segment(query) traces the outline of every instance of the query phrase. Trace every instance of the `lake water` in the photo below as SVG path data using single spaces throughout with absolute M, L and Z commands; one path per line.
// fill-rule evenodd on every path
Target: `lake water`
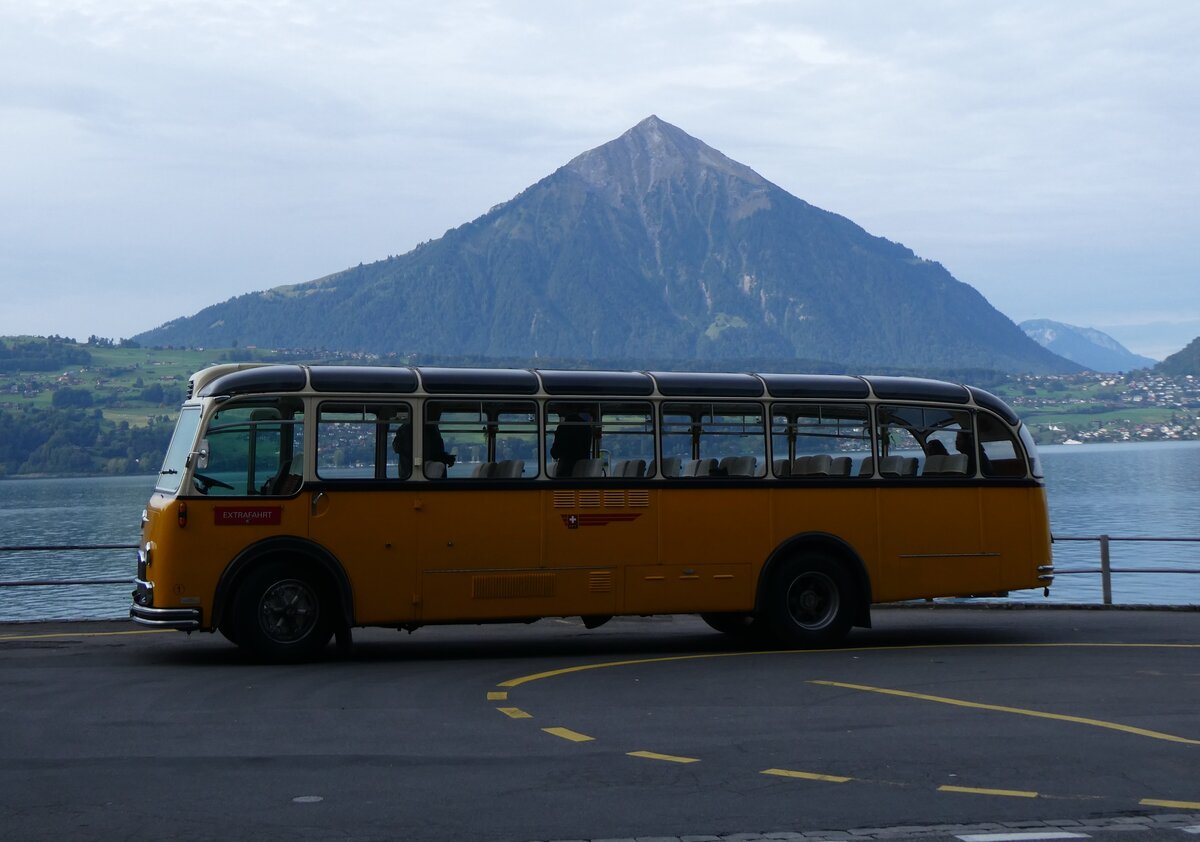
M 1052 528 L 1059 536 L 1116 536 L 1200 537 L 1200 442 L 1043 446 Z M 9 480 L 0 481 L 0 545 L 137 544 L 140 532 L 140 513 L 150 495 L 155 477 Z M 0 621 L 43 619 L 105 619 L 127 617 L 130 585 L 0 588 Z M 44 553 L 0 552 L 0 581 L 47 579 L 132 577 L 135 565 L 134 550 Z M 1130 573 L 1113 575 L 1114 602 L 1127 604 L 1200 604 L 1200 575 Z M 1200 543 L 1111 543 L 1113 568 L 1166 568 L 1200 570 Z M 1058 576 L 1048 601 L 1062 603 L 1097 603 L 1102 600 L 1099 574 Z M 1054 545 L 1057 568 L 1097 568 L 1100 560 L 1097 542 L 1059 542 Z M 1035 602 L 1047 601 L 1039 591 L 1014 594 L 1013 599 Z

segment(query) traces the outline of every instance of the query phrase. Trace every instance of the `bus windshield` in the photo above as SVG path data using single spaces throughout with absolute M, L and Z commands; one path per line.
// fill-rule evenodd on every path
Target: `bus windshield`
M 174 493 L 178 491 L 185 469 L 188 465 L 188 457 L 191 452 L 201 414 L 199 407 L 185 407 L 181 413 L 165 456 L 155 489 L 168 493 Z

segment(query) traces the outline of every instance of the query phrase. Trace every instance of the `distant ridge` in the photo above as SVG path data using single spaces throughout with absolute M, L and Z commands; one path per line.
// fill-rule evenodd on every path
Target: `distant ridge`
M 243 295 L 137 336 L 142 344 L 233 345 L 395 353 L 421 358 L 456 354 L 476 358 L 619 359 L 650 367 L 664 360 L 699 360 L 712 367 L 738 367 L 743 360 L 772 361 L 773 368 L 824 366 L 839 370 L 899 369 L 933 371 L 976 369 L 1040 373 L 1077 370 L 1078 366 L 1037 345 L 971 287 L 956 280 L 941 265 L 790 195 L 752 170 L 653 115 L 609 143 L 581 154 L 506 203 L 402 256 L 356 267 L 310 282 Z
M 1019 326 L 1025 333 L 1044 347 L 1063 357 L 1093 371 L 1118 373 L 1152 367 L 1158 362 L 1154 359 L 1133 353 L 1107 334 L 1095 329 L 1080 327 L 1045 319 L 1023 321 Z
M 1159 373 L 1172 376 L 1187 375 L 1200 376 L 1200 337 L 1197 337 L 1184 348 L 1163 360 L 1155 369 Z

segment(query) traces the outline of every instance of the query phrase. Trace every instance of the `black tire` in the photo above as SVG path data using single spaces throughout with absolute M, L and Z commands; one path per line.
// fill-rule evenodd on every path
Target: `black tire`
M 701 613 L 700 617 L 708 626 L 717 631 L 730 636 L 745 639 L 755 637 L 762 629 L 762 623 L 754 614 L 731 612 L 722 612 L 718 613 Z
M 291 663 L 313 659 L 326 645 L 334 632 L 329 600 L 318 579 L 305 569 L 274 563 L 252 572 L 237 590 L 234 603 L 233 628 L 238 643 L 264 661 L 280 663 Z
M 236 645 L 240 645 L 240 636 L 232 616 L 231 612 L 226 612 L 226 617 L 218 624 L 217 629 L 227 640 Z
M 765 602 L 766 616 L 772 632 L 781 644 L 801 647 L 826 647 L 842 642 L 850 629 L 859 597 L 850 575 L 843 565 L 821 555 L 804 555 L 787 560 L 773 572 Z

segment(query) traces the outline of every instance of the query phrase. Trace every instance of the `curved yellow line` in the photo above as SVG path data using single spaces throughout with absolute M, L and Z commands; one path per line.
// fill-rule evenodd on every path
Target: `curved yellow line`
M 812 654 L 847 652 L 899 651 L 910 650 L 970 648 L 1152 648 L 1183 649 L 1200 648 L 1200 644 L 1076 643 L 1003 643 L 999 644 L 921 644 L 894 646 L 848 647 L 818 649 L 772 650 L 707 653 L 626 660 L 573 666 L 518 677 L 501 682 L 495 686 L 510 688 L 537 681 L 580 672 L 616 667 L 715 658 L 775 655 Z
M 1192 739 L 1108 721 L 1042 711 L 983 703 L 900 690 L 824 680 L 811 680 L 806 683 L 812 684 L 934 702 L 949 705 L 1068 722 L 1117 731 L 1160 740 L 1191 745 L 1200 745 L 1200 740 Z

